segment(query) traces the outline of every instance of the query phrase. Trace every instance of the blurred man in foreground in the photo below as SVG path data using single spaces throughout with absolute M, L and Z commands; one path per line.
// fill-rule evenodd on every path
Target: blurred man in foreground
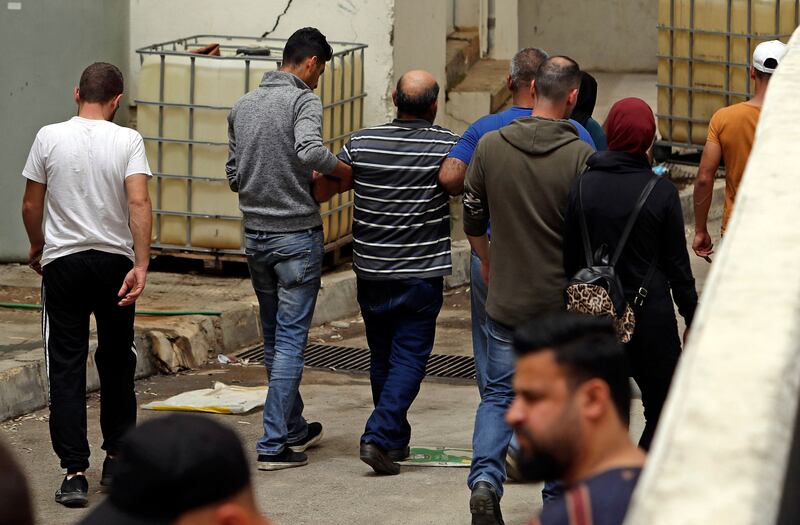
M 569 525 L 590 523 L 594 525 L 619 525 L 623 522 L 631 497 L 645 460 L 645 453 L 632 442 L 628 433 L 631 395 L 626 358 L 610 319 L 559 312 L 538 319 L 517 329 L 513 343 L 518 358 L 514 380 L 515 398 L 507 413 L 506 420 L 514 429 L 521 447 L 520 469 L 524 477 L 533 481 L 560 479 L 566 489 L 563 497 L 547 505 L 534 525 Z
M 25 477 L 18 464 L 13 458 L 9 449 L 0 441 L 0 517 L 4 525 L 33 525 L 34 519 L 29 489 Z
M 147 421 L 126 435 L 120 452 L 117 476 L 107 499 L 85 518 L 79 525 L 270 525 L 258 510 L 251 483 L 250 471 L 241 443 L 233 431 L 207 416 L 176 414 Z

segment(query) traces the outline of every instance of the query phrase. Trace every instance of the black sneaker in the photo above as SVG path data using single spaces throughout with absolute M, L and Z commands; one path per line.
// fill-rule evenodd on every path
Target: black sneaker
M 286 447 L 281 453 L 273 455 L 258 454 L 257 465 L 259 470 L 269 471 L 273 471 L 303 466 L 307 465 L 308 461 L 306 454 L 299 452 L 295 452 Z
M 370 443 L 361 443 L 360 448 L 360 459 L 371 467 L 377 474 L 384 475 L 396 475 L 400 473 L 400 466 L 394 462 L 384 450 L 376 444 Z
M 114 475 L 116 474 L 117 464 L 117 460 L 107 455 L 103 463 L 101 476 L 100 485 L 104 487 L 111 487 L 113 480 Z
M 470 511 L 472 515 L 472 525 L 504 525 L 498 496 L 494 487 L 489 483 L 485 481 L 478 481 L 472 488 L 470 500 Z
M 404 448 L 387 450 L 386 453 L 392 461 L 396 462 L 400 462 L 406 460 L 410 455 L 410 450 L 409 446 Z
M 88 503 L 88 482 L 85 476 L 81 474 L 75 475 L 70 479 L 66 476 L 62 482 L 60 489 L 55 492 L 55 501 L 67 507 L 73 508 L 86 507 Z
M 286 447 L 295 452 L 305 452 L 308 448 L 312 448 L 320 443 L 323 437 L 323 429 L 321 423 L 317 422 L 308 423 L 308 432 L 306 438 L 295 442 L 287 443 Z

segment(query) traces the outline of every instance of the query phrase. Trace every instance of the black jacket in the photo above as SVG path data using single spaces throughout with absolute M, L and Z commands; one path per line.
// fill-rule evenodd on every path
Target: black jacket
M 657 252 L 658 256 L 656 270 L 647 287 L 649 293 L 643 307 L 652 311 L 662 310 L 666 313 L 673 310 L 670 291 L 687 326 L 691 323 L 697 303 L 697 294 L 687 251 L 682 210 L 677 189 L 668 180 L 658 180 L 636 222 L 616 268 L 625 290 L 626 298 L 631 302 L 644 280 Z M 580 227 L 580 206 L 578 196 L 578 183 L 582 180 L 583 205 L 592 247 L 595 251 L 605 243 L 609 254 L 613 253 L 627 221 L 642 190 L 653 174 L 645 156 L 609 151 L 595 154 L 588 161 L 589 170 L 576 180 L 571 190 L 565 219 L 564 260 L 566 274 L 569 278 L 586 265 Z

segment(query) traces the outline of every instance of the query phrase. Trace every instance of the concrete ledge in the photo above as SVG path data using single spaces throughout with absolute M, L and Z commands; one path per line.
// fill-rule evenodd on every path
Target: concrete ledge
M 43 350 L 38 350 L 38 359 L 26 363 L 21 360 L 0 363 L 0 413 L 0 421 L 20 415 L 41 408 L 47 404 L 47 387 L 43 357 Z
M 244 307 L 238 306 L 226 311 L 219 317 L 201 316 L 162 318 L 154 322 L 152 317 L 141 322 L 146 326 L 137 326 L 135 341 L 138 358 L 135 377 L 139 379 L 159 373 L 171 373 L 200 366 L 219 353 L 234 353 L 246 347 L 260 343 L 262 339 L 257 306 L 249 305 Z M 39 348 L 0 362 L 0 422 L 46 406 L 48 401 L 47 375 L 43 348 Z M 99 390 L 100 385 L 94 357 L 97 344 L 95 340 L 91 340 L 87 363 L 87 391 Z
M 712 195 L 712 203 L 709 211 L 708 222 L 721 218 L 723 214 L 725 198 L 725 180 L 720 180 L 715 182 Z M 692 186 L 681 191 L 680 196 L 683 213 L 684 224 L 688 227 L 694 228 L 695 220 L 695 213 L 693 197 L 693 193 L 694 187 Z

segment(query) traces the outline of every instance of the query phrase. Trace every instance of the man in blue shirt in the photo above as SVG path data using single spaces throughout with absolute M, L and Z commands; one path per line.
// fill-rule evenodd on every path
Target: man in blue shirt
M 520 118 L 531 116 L 533 105 L 532 82 L 539 67 L 548 57 L 546 52 L 537 48 L 526 48 L 517 52 L 511 62 L 507 83 L 509 89 L 512 93 L 512 107 L 500 113 L 487 115 L 479 119 L 471 125 L 451 151 L 441 167 L 439 177 L 440 182 L 452 196 L 462 193 L 466 171 L 476 147 L 483 135 L 501 128 Z M 480 274 L 480 260 L 474 252 L 471 257 L 471 308 L 473 351 L 475 359 L 476 373 L 479 391 L 483 399 L 484 395 L 489 358 L 487 350 L 487 334 L 485 324 L 486 315 L 485 306 L 488 289 Z M 493 479 L 505 479 L 507 472 L 500 472 L 502 466 L 494 464 L 473 468 L 468 483 L 471 489 L 478 478 L 487 476 Z M 570 119 L 582 140 L 597 149 L 588 131 L 576 121 Z M 473 447 L 482 440 L 492 439 L 494 434 L 476 426 L 473 435 Z M 547 500 L 555 496 L 555 487 L 548 483 L 542 496 Z M 512 441 L 511 446 L 512 450 L 516 449 L 516 442 Z M 499 494 L 503 487 L 495 487 Z M 484 472 L 487 468 L 493 472 Z

